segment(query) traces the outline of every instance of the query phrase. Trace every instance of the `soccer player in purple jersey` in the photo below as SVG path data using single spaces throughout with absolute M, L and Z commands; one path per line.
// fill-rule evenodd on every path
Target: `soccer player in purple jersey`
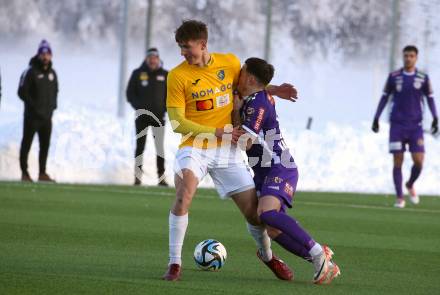
M 253 169 L 255 186 L 259 197 L 258 204 L 258 214 L 261 221 L 266 225 L 269 236 L 288 251 L 313 263 L 315 271 L 313 281 L 317 284 L 328 284 L 341 273 L 339 268 L 332 260 L 333 252 L 329 247 L 318 243 L 304 230 L 294 218 L 286 214 L 286 207 L 292 208 L 292 199 L 296 189 L 298 178 L 298 169 L 281 135 L 273 98 L 266 92 L 265 87 L 272 79 L 274 72 L 273 66 L 258 58 L 248 58 L 242 68 L 238 84 L 238 90 L 244 99 L 234 96 L 234 105 L 233 118 L 234 124 L 240 124 L 246 133 L 244 140 L 250 165 Z
M 433 96 L 432 87 L 428 75 L 420 71 L 416 68 L 416 64 L 418 55 L 418 49 L 414 46 L 410 45 L 405 47 L 403 50 L 404 67 L 389 74 L 386 84 L 375 115 L 372 130 L 377 133 L 379 130 L 379 118 L 388 101 L 388 97 L 392 96 L 391 102 L 389 146 L 389 150 L 393 155 L 393 178 L 397 199 L 394 206 L 397 208 L 405 208 L 405 201 L 402 189 L 402 165 L 407 143 L 412 156 L 413 164 L 409 180 L 405 184 L 410 197 L 409 199 L 413 204 L 417 204 L 421 201 L 414 188 L 414 184 L 420 175 L 423 166 L 424 156 L 424 141 L 422 124 L 424 104 L 423 97 L 427 97 L 427 102 L 433 118 L 431 132 L 435 135 L 438 131 L 438 117 Z

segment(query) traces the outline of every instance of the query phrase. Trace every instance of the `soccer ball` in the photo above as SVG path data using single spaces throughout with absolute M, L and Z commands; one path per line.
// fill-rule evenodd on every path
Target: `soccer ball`
M 227 257 L 227 253 L 225 247 L 219 242 L 213 239 L 209 239 L 201 242 L 195 247 L 194 255 L 194 259 L 198 267 L 203 270 L 215 271 L 220 269 L 224 264 Z

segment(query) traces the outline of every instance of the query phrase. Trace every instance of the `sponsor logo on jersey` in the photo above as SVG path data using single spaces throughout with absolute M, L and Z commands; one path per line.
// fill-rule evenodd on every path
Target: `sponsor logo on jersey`
M 40 79 L 44 78 L 44 74 L 39 74 L 38 73 L 37 78 Z
M 229 104 L 230 100 L 229 98 L 229 94 L 225 94 L 225 95 L 218 96 L 216 99 L 217 107 L 223 107 Z
M 262 121 L 264 116 L 265 110 L 263 108 L 259 108 L 258 113 L 258 115 L 254 125 L 254 130 L 258 131 L 260 129 Z
M 251 115 L 255 112 L 255 109 L 251 107 L 248 107 L 246 110 L 246 114 L 250 116 Z
M 214 108 L 214 104 L 213 99 L 209 99 L 205 100 L 202 100 L 196 101 L 196 107 L 197 111 L 203 111 L 212 110 Z
M 287 194 L 292 195 L 293 195 L 294 191 L 294 190 L 293 186 L 286 182 L 285 185 L 284 190 Z
M 219 87 L 204 89 L 199 91 L 193 92 L 192 93 L 192 98 L 195 99 L 202 98 L 206 96 L 213 95 L 224 92 L 230 89 L 232 89 L 232 83 L 227 83 L 229 84 L 223 84 Z
M 419 80 L 415 80 L 413 86 L 415 87 L 413 88 L 420 89 L 422 85 L 422 84 Z
M 225 76 L 225 74 L 224 70 L 221 70 L 217 71 L 217 76 L 219 80 L 224 80 Z

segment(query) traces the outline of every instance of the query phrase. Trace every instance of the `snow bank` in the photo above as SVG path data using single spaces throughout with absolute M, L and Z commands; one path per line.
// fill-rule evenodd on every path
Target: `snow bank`
M 382 126 L 382 132 L 378 135 L 371 133 L 367 124 L 361 129 L 329 123 L 323 132 L 288 129 L 283 129 L 284 136 L 293 153 L 300 170 L 299 190 L 372 192 L 393 193 L 391 172 L 392 166 L 391 156 L 387 152 L 387 126 Z M 123 120 L 115 119 L 113 114 L 81 108 L 56 112 L 53 122 L 54 127 L 47 171 L 60 182 L 79 183 L 105 183 L 128 184 L 133 183 L 134 159 L 134 127 L 132 114 Z M 20 176 L 18 159 L 22 125 L 21 117 L 16 120 L 0 125 L 0 180 L 17 180 Z M 423 194 L 439 194 L 440 157 L 434 154 L 440 150 L 440 142 L 430 136 L 426 136 L 427 158 L 423 173 L 417 185 L 419 192 Z M 167 123 L 165 136 L 167 178 L 171 183 L 173 177 L 172 168 L 173 160 L 179 141 L 179 136 L 173 133 Z M 150 133 L 144 161 L 145 173 L 143 180 L 147 184 L 156 184 L 156 175 L 154 149 Z M 38 141 L 35 140 L 29 158 L 30 172 L 35 178 L 38 170 Z M 410 161 L 405 162 L 404 177 L 409 175 Z M 212 187 L 212 181 L 207 177 L 201 186 Z

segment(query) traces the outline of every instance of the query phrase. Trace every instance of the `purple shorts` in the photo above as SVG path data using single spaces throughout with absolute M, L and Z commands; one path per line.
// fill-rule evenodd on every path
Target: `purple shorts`
M 291 208 L 298 181 L 298 170 L 295 168 L 286 168 L 280 165 L 275 165 L 269 168 L 258 168 L 254 169 L 255 174 L 254 179 L 258 197 L 269 195 L 277 197 L 281 203 L 281 207 L 280 212 L 286 212 L 286 207 Z
M 409 151 L 412 153 L 425 153 L 424 144 L 424 139 L 423 130 L 422 126 L 417 125 L 413 127 L 410 127 L 403 125 L 395 123 L 391 123 L 390 130 L 389 145 L 389 149 L 390 153 L 402 153 L 406 151 L 406 145 L 409 144 Z

